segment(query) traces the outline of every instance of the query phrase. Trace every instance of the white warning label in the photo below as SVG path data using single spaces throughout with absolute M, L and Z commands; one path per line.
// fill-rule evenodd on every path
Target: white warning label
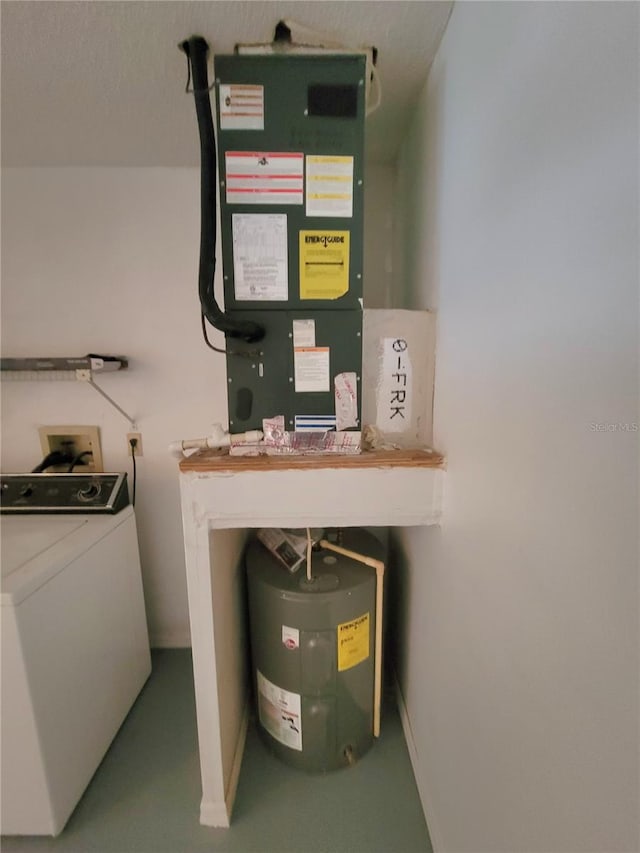
M 301 752 L 302 748 L 301 695 L 293 693 L 279 687 L 268 680 L 258 670 L 257 677 L 259 718 L 262 725 L 275 739 L 286 746 Z
M 220 130 L 264 130 L 264 87 L 260 85 L 237 84 L 220 85 L 219 92 Z
M 311 217 L 342 217 L 351 218 L 353 214 L 353 182 L 354 160 L 353 156 L 334 156 L 306 155 L 306 216 Z
M 303 183 L 304 157 L 303 153 L 270 152 L 226 151 L 225 156 L 226 188 L 226 200 L 228 204 L 251 204 L 302 205 L 304 188 Z

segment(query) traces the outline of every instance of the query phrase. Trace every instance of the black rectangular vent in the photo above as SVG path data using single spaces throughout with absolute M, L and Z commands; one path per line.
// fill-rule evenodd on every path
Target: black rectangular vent
M 354 85 L 326 84 L 309 85 L 307 92 L 308 116 L 315 116 L 341 118 L 357 118 L 358 86 Z

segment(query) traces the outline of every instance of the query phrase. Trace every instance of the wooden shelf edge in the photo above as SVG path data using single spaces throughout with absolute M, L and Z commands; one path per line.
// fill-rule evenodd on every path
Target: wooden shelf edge
M 299 456 L 294 455 L 272 456 L 230 456 L 227 449 L 201 451 L 180 461 L 179 466 L 181 472 L 232 472 L 259 471 L 337 469 L 398 468 L 428 468 L 443 469 L 445 465 L 444 457 L 439 453 L 425 449 L 401 450 L 382 450 L 366 451 L 356 455 L 330 454 Z

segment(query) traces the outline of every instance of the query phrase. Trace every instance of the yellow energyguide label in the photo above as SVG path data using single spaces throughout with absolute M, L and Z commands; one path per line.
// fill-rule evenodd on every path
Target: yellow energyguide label
M 330 300 L 336 299 L 344 295 L 349 290 L 349 269 L 350 231 L 343 231 L 306 230 L 299 233 L 299 250 L 300 298 Z
M 339 624 L 337 628 L 338 671 L 345 671 L 368 659 L 369 653 L 370 615 L 367 613 L 351 621 Z

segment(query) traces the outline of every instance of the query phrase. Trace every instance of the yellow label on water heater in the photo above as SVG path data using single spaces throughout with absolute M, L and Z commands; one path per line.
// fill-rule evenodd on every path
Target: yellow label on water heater
M 368 659 L 369 655 L 369 647 L 370 621 L 369 612 L 351 621 L 337 625 L 338 671 L 345 671 Z

